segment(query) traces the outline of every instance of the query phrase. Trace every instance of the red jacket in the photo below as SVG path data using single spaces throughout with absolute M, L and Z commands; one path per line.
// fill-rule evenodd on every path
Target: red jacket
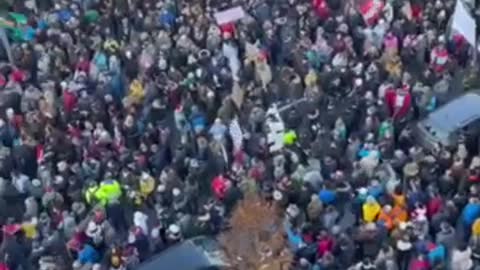
M 477 174 L 472 174 L 468 177 L 468 181 L 471 182 L 476 183 L 480 182 L 480 176 Z
M 216 177 L 212 180 L 211 186 L 214 193 L 217 199 L 221 200 L 225 197 L 226 189 L 226 179 L 222 176 L 221 175 Z
M 36 158 L 38 163 L 41 163 L 43 161 L 44 157 L 44 148 L 42 144 L 38 144 L 36 147 Z
M 82 61 L 77 63 L 76 68 L 77 70 L 85 72 L 87 74 L 89 73 L 90 69 L 90 62 L 88 60 L 84 60 Z
M 430 265 L 428 261 L 425 259 L 421 260 L 417 259 L 413 259 L 411 263 L 409 269 L 410 270 L 428 270 L 430 269 Z
M 77 96 L 69 91 L 64 91 L 63 96 L 63 103 L 65 112 L 68 113 L 72 112 L 75 107 L 76 107 L 77 103 Z
M 326 0 L 313 0 L 313 7 L 314 7 L 317 14 L 322 20 L 326 20 L 327 19 L 331 16 L 331 12 Z
M 5 77 L 5 75 L 4 77 L 1 73 L 0 76 L 0 87 L 4 87 L 6 85 L 7 81 Z
M 390 116 L 396 118 L 396 119 L 405 117 L 409 111 L 410 110 L 411 102 L 411 95 L 409 91 L 407 90 L 396 91 L 392 89 L 393 90 L 387 90 L 387 91 L 385 95 L 385 103 L 387 104 L 390 114 Z
M 430 219 L 431 218 L 441 210 L 443 203 L 442 199 L 438 196 L 431 199 L 430 200 L 427 205 L 427 215 Z
M 431 60 L 430 58 L 432 68 L 437 72 L 441 72 L 445 71 L 447 64 L 449 60 L 449 54 L 446 48 L 441 48 L 437 47 L 432 50 L 431 56 Z
M 17 83 L 19 83 L 24 82 L 26 78 L 26 73 L 19 69 L 17 69 L 13 71 L 10 76 L 11 76 L 11 79 Z
M 318 241 L 317 248 L 317 253 L 320 258 L 328 252 L 331 252 L 333 249 L 334 244 L 333 240 L 329 237 L 324 237 Z
M 16 130 L 20 130 L 20 129 L 23 125 L 23 116 L 21 115 L 16 115 L 11 119 L 10 123 Z
M 422 16 L 423 9 L 422 8 L 419 4 L 411 4 L 411 13 L 414 20 L 417 21 L 421 20 Z

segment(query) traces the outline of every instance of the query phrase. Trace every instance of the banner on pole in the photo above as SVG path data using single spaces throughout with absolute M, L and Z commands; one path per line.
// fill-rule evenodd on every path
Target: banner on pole
M 472 46 L 476 47 L 476 23 L 474 19 L 470 14 L 461 0 L 457 0 L 457 1 L 452 21 L 452 29 L 462 35 Z

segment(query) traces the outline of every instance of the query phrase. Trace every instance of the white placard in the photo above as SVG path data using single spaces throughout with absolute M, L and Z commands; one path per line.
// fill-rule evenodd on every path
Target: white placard
M 219 25 L 225 24 L 239 20 L 245 17 L 245 13 L 242 7 L 234 7 L 214 14 L 215 19 Z
M 462 0 L 457 0 L 452 22 L 452 29 L 456 31 L 462 35 L 471 45 L 475 47 L 476 41 L 476 25 L 475 21 L 468 11 L 465 6 L 461 1 Z

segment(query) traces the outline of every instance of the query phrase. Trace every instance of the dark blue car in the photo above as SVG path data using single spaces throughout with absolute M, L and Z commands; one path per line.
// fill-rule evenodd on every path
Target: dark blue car
M 182 242 L 169 248 L 163 252 L 142 264 L 136 269 L 141 270 L 173 270 L 171 269 L 180 270 L 213 270 L 228 269 L 228 266 L 222 258 L 222 253 L 216 240 L 211 238 L 200 236 L 202 237 L 196 237 Z

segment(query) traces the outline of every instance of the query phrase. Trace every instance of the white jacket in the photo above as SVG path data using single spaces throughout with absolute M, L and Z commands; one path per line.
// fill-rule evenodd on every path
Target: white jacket
M 468 247 L 466 250 L 462 251 L 455 249 L 452 253 L 451 266 L 451 270 L 467 270 L 471 269 L 473 265 L 473 261 L 471 259 L 471 249 Z
M 235 79 L 238 75 L 238 73 L 240 69 L 240 61 L 238 57 L 238 49 L 234 46 L 230 44 L 226 43 L 224 43 L 222 49 L 223 54 L 228 60 L 229 67 L 232 75 Z

